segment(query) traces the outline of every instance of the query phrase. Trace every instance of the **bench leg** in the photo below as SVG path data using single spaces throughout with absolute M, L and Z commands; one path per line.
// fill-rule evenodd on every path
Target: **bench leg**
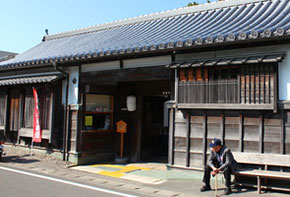
M 235 189 L 237 186 L 237 175 L 234 175 L 234 181 L 233 181 Z
M 257 185 L 258 193 L 261 194 L 261 181 L 260 176 L 257 176 Z

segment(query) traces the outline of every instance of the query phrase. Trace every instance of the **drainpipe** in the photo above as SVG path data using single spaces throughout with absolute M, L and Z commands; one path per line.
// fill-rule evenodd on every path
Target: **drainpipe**
M 65 161 L 67 160 L 66 155 L 67 150 L 68 152 L 67 147 L 67 135 L 68 133 L 67 128 L 68 130 L 67 123 L 67 115 L 68 99 L 69 82 L 69 75 L 68 73 L 64 71 L 59 69 L 58 66 L 59 65 L 55 62 L 53 62 L 53 66 L 55 69 L 56 70 L 60 72 L 64 75 L 65 75 L 67 83 L 66 86 L 66 92 L 65 105 L 64 116 L 64 120 L 63 137 L 63 161 Z

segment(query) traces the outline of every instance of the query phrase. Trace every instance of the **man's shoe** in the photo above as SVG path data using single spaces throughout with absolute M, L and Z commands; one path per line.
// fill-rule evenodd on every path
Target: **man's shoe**
M 225 190 L 224 196 L 225 195 L 230 195 L 232 193 L 231 188 L 227 187 Z
M 210 191 L 211 189 L 210 185 L 204 185 L 200 190 L 200 192 Z

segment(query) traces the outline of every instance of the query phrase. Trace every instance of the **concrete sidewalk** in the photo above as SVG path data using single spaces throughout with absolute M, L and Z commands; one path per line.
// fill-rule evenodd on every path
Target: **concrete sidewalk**
M 202 181 L 203 172 L 198 171 L 186 170 L 172 168 L 168 169 L 165 164 L 161 163 L 152 163 L 131 163 L 122 165 L 118 164 L 105 164 L 87 165 L 75 166 L 70 169 L 81 171 L 85 171 L 91 173 L 100 174 L 100 175 L 113 177 L 115 178 L 128 180 L 145 184 L 155 188 L 167 190 L 178 193 L 175 195 L 198 196 L 215 196 L 214 185 L 214 181 L 212 178 L 212 191 L 200 193 L 200 189 L 203 185 Z M 260 196 L 255 188 L 239 188 L 237 189 L 233 188 L 233 195 L 238 196 Z M 220 175 L 217 182 L 218 188 L 217 192 L 218 196 L 223 196 L 224 191 L 225 187 L 224 182 L 224 178 Z M 288 196 L 289 194 L 272 191 L 273 192 L 268 191 L 263 193 L 263 196 Z
M 140 196 L 176 197 L 203 196 L 215 196 L 215 192 L 214 190 L 207 192 L 201 193 L 200 189 L 203 184 L 201 181 L 202 177 L 202 172 L 197 171 L 174 169 L 167 169 L 166 164 L 160 163 L 132 163 L 124 165 L 104 164 L 100 164 L 80 166 L 72 166 L 68 167 L 66 163 L 52 156 L 50 152 L 49 154 L 40 153 L 36 151 L 31 154 L 27 148 L 20 149 L 18 148 L 6 146 L 7 155 L 3 157 L 3 162 L 0 162 L 0 165 L 24 170 L 50 176 L 97 186 L 109 189 L 121 191 L 132 191 L 136 193 Z M 232 196 L 242 197 L 247 196 L 260 196 L 255 189 L 242 188 L 238 190 L 234 188 Z M 264 192 L 261 196 L 289 196 L 289 194 L 275 191 Z M 218 184 L 219 186 L 218 195 L 222 196 L 224 185 L 220 176 Z M 212 178 L 212 188 L 214 188 L 214 181 Z

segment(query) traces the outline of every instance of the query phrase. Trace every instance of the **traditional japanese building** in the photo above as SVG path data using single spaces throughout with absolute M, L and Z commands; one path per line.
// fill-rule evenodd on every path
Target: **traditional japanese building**
M 42 126 L 44 130 L 43 141 L 38 147 L 54 148 L 62 151 L 65 158 L 78 163 L 98 162 L 113 159 L 120 154 L 120 134 L 116 132 L 116 122 L 123 120 L 127 125 L 127 131 L 124 135 L 124 155 L 132 161 L 149 160 L 166 160 L 170 165 L 196 169 L 201 169 L 205 162 L 208 149 L 208 142 L 217 136 L 235 152 L 290 155 L 290 125 L 289 121 L 290 79 L 290 36 L 290 2 L 286 0 L 232 0 L 182 8 L 108 23 L 74 31 L 45 36 L 40 44 L 10 60 L 0 63 L 1 107 L 1 125 L 11 142 L 24 145 L 31 144 L 33 103 L 32 96 L 32 87 L 38 88 L 41 96 Z

